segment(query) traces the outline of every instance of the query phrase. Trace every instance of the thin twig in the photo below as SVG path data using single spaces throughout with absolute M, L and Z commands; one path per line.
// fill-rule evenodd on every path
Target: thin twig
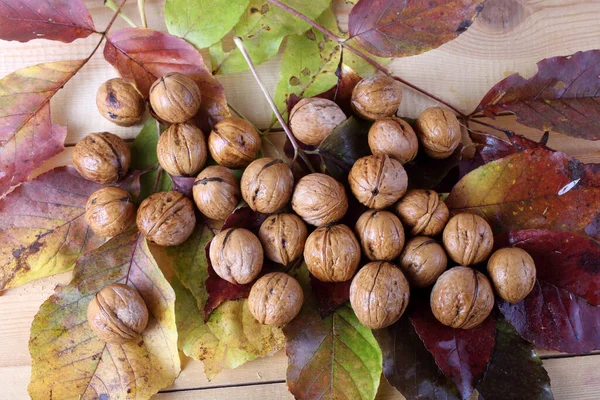
M 137 26 L 126 14 L 121 11 L 119 11 L 118 15 L 126 22 L 132 27 L 136 28 Z M 119 8 L 113 0 L 105 0 L 104 3 L 105 6 L 114 11 L 117 11 Z
M 470 121 L 487 127 L 504 133 L 509 137 L 511 137 L 515 135 L 513 131 L 496 126 L 482 121 L 478 119 L 475 119 L 471 118 Z
M 146 15 L 145 8 L 145 0 L 138 0 L 138 8 L 141 20 L 142 26 L 144 28 L 148 28 Z
M 263 136 L 263 140 L 267 142 L 272 148 L 278 157 L 282 160 L 286 158 L 283 156 L 282 155 L 277 148 L 267 136 Z

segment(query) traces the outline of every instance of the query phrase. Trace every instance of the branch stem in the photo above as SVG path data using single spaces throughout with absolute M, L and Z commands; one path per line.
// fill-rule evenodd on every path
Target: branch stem
M 137 2 L 138 4 L 138 8 L 141 20 L 142 26 L 144 28 L 148 28 L 146 15 L 145 8 L 145 0 L 139 0 Z
M 514 136 L 515 134 L 513 131 L 493 125 L 482 121 L 478 119 L 473 119 L 472 117 L 469 121 L 495 130 L 503 133 L 510 137 Z
M 137 26 L 126 14 L 121 11 L 119 11 L 118 14 L 123 20 L 131 26 L 131 27 L 136 28 Z M 105 6 L 114 11 L 121 10 L 120 9 L 113 0 L 105 0 L 104 3 Z

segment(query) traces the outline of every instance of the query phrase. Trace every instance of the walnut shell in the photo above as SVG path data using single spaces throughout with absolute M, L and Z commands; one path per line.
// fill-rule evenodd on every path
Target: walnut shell
M 259 240 L 253 233 L 248 230 L 241 228 L 229 228 L 218 233 L 211 242 L 210 246 L 209 255 L 212 266 L 216 273 L 223 279 L 231 283 L 240 285 L 250 283 L 257 277 L 261 270 L 263 265 L 263 249 Z
M 349 174 L 348 179 L 351 190 L 358 201 L 369 208 L 376 209 L 383 209 L 391 205 L 400 199 L 406 191 L 408 183 L 408 177 L 401 163 L 384 154 L 382 155 L 362 157 L 355 162 Z
M 481 217 L 475 214 L 463 213 L 452 217 L 444 229 L 443 234 L 443 241 L 444 247 L 449 257 L 456 262 L 461 265 L 467 266 L 485 261 L 492 251 L 494 240 L 491 228 L 487 222 Z
M 359 264 L 361 255 L 358 241 L 350 228 L 342 224 L 337 225 L 331 225 L 318 228 L 309 235 L 306 241 L 304 252 L 304 258 L 309 271 L 313 275 L 319 280 L 325 282 L 343 282 L 352 278 Z
M 366 257 L 373 261 L 379 260 L 384 261 L 389 261 L 394 259 L 399 256 L 403 248 L 405 240 L 404 229 L 399 219 L 392 213 L 387 211 L 369 210 L 362 214 L 357 221 L 355 228 L 357 235 L 360 240 L 363 252 Z
M 238 183 L 233 174 L 229 169 L 221 166 L 208 166 L 197 176 L 192 189 L 194 201 L 202 214 L 211 219 L 220 220 L 224 220 L 234 211 L 238 204 L 240 199 L 240 192 Z
M 139 92 L 130 84 L 119 78 L 114 78 L 105 82 L 99 87 L 96 97 L 96 105 L 101 115 L 108 120 L 118 125 L 127 127 L 135 124 L 141 120 L 145 110 L 145 103 L 143 98 Z
M 493 253 L 488 262 L 487 266 L 487 270 L 494 288 L 498 296 L 510 303 L 514 304 L 523 300 L 534 288 L 536 281 L 536 267 L 533 259 L 525 250 L 516 247 L 512 248 L 502 248 Z
M 257 158 L 261 144 L 261 139 L 258 133 L 252 124 L 245 120 L 237 117 L 227 117 L 216 124 L 213 129 L 208 138 L 208 144 L 210 153 L 214 160 L 220 165 L 230 168 L 244 168 Z
M 294 319 L 298 314 L 302 306 L 304 299 L 303 291 L 298 281 L 289 275 L 282 272 L 273 272 L 265 275 L 256 281 L 252 287 L 248 299 L 249 310 L 257 321 L 262 324 L 281 326 L 286 324 Z
M 345 214 L 348 208 L 348 200 L 343 185 L 330 176 L 319 173 L 312 173 L 301 178 L 297 183 L 292 196 L 292 208 L 306 223 L 317 226 L 321 226 L 331 224 L 341 219 Z
M 150 89 L 150 102 L 152 109 L 158 118 L 169 123 L 182 123 L 187 121 L 194 117 L 200 109 L 201 103 L 201 93 L 197 84 L 190 78 L 180 73 L 174 72 L 165 75 L 154 82 Z
M 399 266 L 406 276 L 412 287 L 419 288 L 424 288 L 433 285 L 441 274 L 444 272 L 447 266 L 447 256 L 442 246 L 434 240 L 425 236 L 417 236 L 408 241 L 398 260 Z
M 173 124 L 166 129 L 161 135 L 158 141 L 157 148 L 157 154 L 158 160 L 162 168 L 169 174 L 173 176 L 194 176 L 200 171 L 206 162 L 207 158 L 207 148 L 204 135 L 200 129 L 194 125 L 190 124 Z
M 259 230 L 258 235 L 267 258 L 279 264 L 288 265 L 302 255 L 307 237 L 307 229 L 305 224 L 297 215 L 289 213 L 270 216 L 263 222 Z
M 419 117 L 416 124 L 418 138 L 427 155 L 436 159 L 442 159 L 447 158 L 452 154 L 459 144 L 461 139 L 461 132 L 460 125 L 455 115 L 448 110 L 437 107 L 433 107 L 425 110 Z
M 444 202 L 440 200 L 438 193 L 432 190 L 410 190 L 405 194 L 395 206 L 395 210 L 404 225 L 410 229 L 411 235 L 415 235 L 436 236 L 442 232 L 449 218 L 449 212 L 448 208 Z
M 99 291 L 92 299 L 88 305 L 87 312 L 87 317 L 89 325 L 96 335 L 102 340 L 108 343 L 117 344 L 121 344 L 135 339 L 139 337 L 147 326 L 149 315 L 148 309 L 143 299 L 136 290 L 129 286 L 117 283 L 108 286 Z
M 357 317 L 363 325 L 371 329 L 379 329 L 387 327 L 396 322 L 403 314 L 408 304 L 410 296 L 409 284 L 401 270 L 389 262 L 379 261 L 367 263 L 355 276 L 350 287 L 350 302 Z
M 475 327 L 482 323 L 490 314 L 494 304 L 494 297 L 489 281 L 482 273 L 467 267 L 457 266 L 443 273 L 438 279 L 432 290 L 430 298 L 431 307 L 434 315 L 442 324 L 455 328 L 470 329 Z
M 126 175 L 130 165 L 131 157 L 129 148 L 126 144 L 119 136 L 106 132 L 89 134 L 82 140 L 78 142 L 74 148 L 72 156 L 73 165 L 82 177 L 88 180 L 103 184 L 115 183 L 121 179 Z
M 172 246 L 181 244 L 186 241 L 193 231 L 196 223 L 193 202 L 182 194 L 175 191 L 159 192 L 152 195 L 147 198 L 140 204 L 137 215 L 136 221 L 138 229 L 148 240 L 161 246 Z
M 291 169 L 281 159 L 266 157 L 253 161 L 244 171 L 240 183 L 242 196 L 250 208 L 255 211 L 266 214 L 274 213 L 280 210 L 289 202 L 294 186 L 294 178 Z
M 100 236 L 107 237 L 115 236 L 124 231 L 135 221 L 135 206 L 128 192 L 120 188 L 109 186 L 98 190 L 91 195 L 86 204 L 85 220 L 94 233 Z
M 368 144 L 373 155 L 386 154 L 403 164 L 413 160 L 416 156 L 418 151 L 418 139 L 413 129 L 407 122 L 402 119 L 393 116 L 388 118 L 379 119 L 373 123 L 368 134 Z
M 376 120 L 381 118 L 390 117 L 396 113 L 400 105 L 402 98 L 402 93 L 401 84 L 393 78 L 383 75 L 378 75 L 372 77 L 363 79 L 357 84 L 353 90 L 351 100 L 351 106 L 355 113 L 365 119 L 372 120 Z
M 339 125 L 346 120 L 346 116 L 339 106 L 331 100 L 319 98 L 306 98 L 299 101 L 291 110 L 289 120 L 290 127 L 295 137 L 304 144 L 311 145 L 318 145 Z

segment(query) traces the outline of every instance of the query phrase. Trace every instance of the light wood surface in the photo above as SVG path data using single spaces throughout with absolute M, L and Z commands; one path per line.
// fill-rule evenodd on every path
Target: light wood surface
M 465 111 L 471 111 L 494 83 L 516 71 L 528 76 L 536 71 L 535 63 L 543 58 L 598 47 L 600 35 L 600 2 L 596 0 L 489 0 L 485 11 L 467 32 L 454 41 L 426 54 L 395 60 L 389 66 L 396 74 L 436 94 Z M 70 278 L 70 272 L 4 292 L 0 298 L 0 399 L 20 400 L 26 398 L 30 371 L 30 359 L 27 346 L 31 322 L 40 305 L 52 292 L 56 284 L 66 284 Z M 248 363 L 235 370 L 222 372 L 211 383 L 204 377 L 202 364 L 184 357 L 182 373 L 173 386 L 155 397 L 163 400 L 207 398 L 212 399 L 292 399 L 285 387 L 286 356 L 281 352 L 274 356 Z M 72 145 L 88 133 L 107 130 L 131 139 L 139 132 L 140 126 L 120 128 L 103 119 L 97 112 L 94 99 L 97 86 L 117 74 L 98 52 L 85 68 L 61 90 L 51 103 L 54 122 L 68 126 L 67 144 Z M 569 357 L 551 352 L 541 352 L 557 399 L 600 399 L 600 355 Z M 0 41 L 0 77 L 17 69 L 44 62 L 87 57 L 98 40 L 98 35 L 68 45 L 40 40 L 25 44 Z M 229 101 L 260 127 L 268 125 L 272 118 L 269 109 L 249 72 L 217 77 L 225 87 Z M 600 162 L 600 143 L 572 139 L 560 134 L 551 134 L 549 146 L 574 156 L 585 162 Z M 407 90 L 399 113 L 412 118 L 432 103 L 423 97 Z M 258 67 L 259 71 L 268 88 L 273 91 L 278 79 L 280 56 Z M 98 30 L 103 30 L 112 12 L 101 5 L 103 1 L 85 0 Z M 151 28 L 164 30 L 162 0 L 147 0 L 148 23 Z M 503 117 L 494 123 L 537 140 L 543 133 L 517 125 L 512 117 Z M 37 173 L 56 166 L 70 163 L 71 147 L 47 162 Z M 402 399 L 400 395 L 383 380 L 378 399 Z M 342 0 L 335 0 L 342 25 L 346 24 L 348 7 Z M 130 1 L 124 10 L 134 21 L 138 22 L 136 1 Z M 120 20 L 114 29 L 126 26 Z

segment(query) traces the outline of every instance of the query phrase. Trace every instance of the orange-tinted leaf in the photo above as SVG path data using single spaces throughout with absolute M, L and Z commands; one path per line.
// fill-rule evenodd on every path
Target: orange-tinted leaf
M 518 74 L 511 75 L 494 86 L 481 101 L 475 112 L 481 112 L 491 117 L 507 111 L 514 113 L 520 123 L 541 130 L 552 130 L 576 137 L 593 140 L 600 140 L 600 50 L 592 50 L 563 57 L 553 57 L 539 61 L 537 74 L 527 80 Z
M 94 25 L 90 14 L 81 0 L 12 0 L 0 2 L 0 39 L 23 42 L 27 42 L 34 39 L 43 39 L 54 40 L 69 43 L 79 38 L 86 38 L 95 31 Z
M 370 52 L 380 57 L 402 57 L 421 53 L 435 48 L 455 38 L 469 27 L 482 8 L 484 0 L 416 0 L 408 1 L 386 0 L 360 0 L 354 7 L 349 16 L 349 35 Z
M 65 287 L 58 286 L 54 293 L 41 307 L 32 324 L 29 348 L 32 358 L 32 373 L 29 393 L 33 399 L 79 398 L 84 399 L 148 399 L 159 390 L 172 384 L 179 373 L 180 367 L 174 309 L 175 295 L 152 256 L 142 235 L 134 229 L 113 238 L 97 249 L 87 253 L 78 260 L 71 283 Z M 88 326 L 86 312 L 89 301 L 99 290 L 112 283 L 122 283 L 134 287 L 141 295 L 149 309 L 150 317 L 147 327 L 139 339 L 121 345 L 107 344 L 97 338 Z

